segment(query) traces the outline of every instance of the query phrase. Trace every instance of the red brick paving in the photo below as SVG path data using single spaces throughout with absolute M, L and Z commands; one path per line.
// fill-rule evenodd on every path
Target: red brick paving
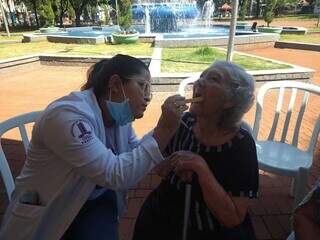
M 0 122 L 19 113 L 43 109 L 50 101 L 80 87 L 84 80 L 86 68 L 72 67 L 60 67 L 42 66 L 38 65 L 36 69 L 26 68 L 16 69 L 10 73 L 10 72 L 1 73 L 0 78 L 1 82 L 0 97 Z M 260 171 L 260 199 L 252 201 L 250 211 L 258 240 L 285 239 L 290 231 L 290 225 L 289 220 L 291 209 L 292 199 L 289 195 L 290 185 L 290 179 L 286 177 L 282 177 Z M 129 191 L 129 207 L 125 216 L 120 225 L 120 240 L 126 240 L 131 239 L 135 218 L 144 199 L 151 190 L 159 184 L 160 178 L 151 172 L 150 174 L 143 178 L 138 185 Z M 284 49 L 277 49 L 270 48 L 264 49 L 245 51 L 249 53 L 272 58 L 315 69 L 317 71 L 312 82 L 319 85 L 320 81 L 320 53 L 316 52 Z M 5 136 L 8 140 L 2 142 L 15 176 L 17 175 L 20 170 L 23 163 L 24 155 L 20 141 L 15 141 L 16 137 L 16 132 L 11 132 Z M 160 113 L 160 103 L 159 98 L 151 103 L 143 119 L 135 122 L 134 126 L 140 137 L 154 126 Z M 315 120 L 319 111 L 313 110 L 307 117 L 307 121 L 303 123 L 301 142 L 299 145 L 302 149 L 306 148 L 306 141 L 310 138 L 311 125 Z M 319 175 L 319 162 L 320 151 L 318 145 L 315 156 L 315 161 L 309 181 L 311 185 Z M 0 194 L 0 222 L 7 202 L 3 185 L 0 181 L 1 187 Z M 245 117 L 246 121 L 251 124 L 253 123 L 255 109 L 253 108 Z M 268 102 L 268 112 L 270 112 L 274 103 L 272 96 Z M 311 99 L 310 104 L 313 107 L 318 106 L 315 99 Z M 265 128 L 261 128 L 262 132 L 265 132 Z M 265 137 L 263 133 L 260 137 Z M 280 123 L 284 121 L 280 119 Z

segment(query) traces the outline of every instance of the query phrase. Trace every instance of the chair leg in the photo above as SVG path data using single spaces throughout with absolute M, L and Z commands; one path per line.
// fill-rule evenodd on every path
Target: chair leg
M 298 175 L 295 178 L 295 184 L 294 191 L 295 189 L 294 197 L 295 195 L 294 203 L 294 207 L 296 207 L 302 200 L 305 196 L 306 192 L 307 182 L 308 182 L 309 170 L 304 168 L 300 168 Z

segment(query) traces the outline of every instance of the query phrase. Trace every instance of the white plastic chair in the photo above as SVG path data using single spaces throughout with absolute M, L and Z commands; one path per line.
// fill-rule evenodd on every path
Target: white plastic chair
M 11 195 L 15 187 L 14 180 L 9 166 L 5 155 L 1 144 L 1 139 L 3 135 L 3 134 L 12 129 L 17 128 L 19 129 L 20 135 L 23 142 L 25 153 L 27 153 L 27 151 L 29 143 L 29 139 L 26 130 L 25 125 L 28 123 L 35 122 L 35 121 L 42 112 L 43 111 L 36 111 L 17 116 L 0 123 L 0 169 L 2 177 L 3 180 L 6 188 L 7 195 L 9 200 L 11 199 Z
M 288 176 L 293 178 L 292 193 L 295 196 L 294 207 L 301 201 L 305 194 L 309 171 L 312 165 L 314 148 L 317 141 L 320 128 L 320 119 L 318 115 L 307 150 L 305 151 L 298 149 L 298 141 L 301 124 L 303 119 L 307 103 L 310 93 L 320 95 L 320 87 L 315 85 L 301 82 L 286 81 L 272 82 L 265 84 L 258 90 L 256 115 L 253 130 L 256 141 L 259 168 L 265 171 L 281 175 Z M 259 130 L 265 94 L 272 89 L 276 89 L 279 93 L 272 126 L 267 141 L 258 141 L 257 138 Z M 285 112 L 285 120 L 283 128 L 281 132 L 281 141 L 275 141 L 275 135 L 278 124 L 281 110 L 283 112 L 283 99 L 286 90 L 290 90 L 291 94 L 290 100 L 286 111 Z M 292 114 L 293 107 L 295 103 L 296 97 L 298 91 L 304 93 L 300 108 L 295 125 L 291 125 L 293 121 L 290 122 Z M 294 127 L 294 132 L 292 142 L 291 144 L 285 143 L 288 131 L 289 125 Z
M 196 74 L 194 75 L 182 80 L 179 85 L 178 92 L 181 96 L 185 96 L 185 90 L 188 85 L 189 84 L 193 83 L 199 79 L 200 75 L 201 74 Z

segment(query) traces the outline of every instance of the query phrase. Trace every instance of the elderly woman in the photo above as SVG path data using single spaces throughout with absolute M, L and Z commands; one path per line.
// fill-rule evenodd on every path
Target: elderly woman
M 169 159 L 156 167 L 156 172 L 165 177 L 161 183 L 148 197 L 143 205 L 136 222 L 133 240 L 156 239 L 169 240 L 186 239 L 182 232 L 187 233 L 187 239 L 203 240 L 210 239 L 242 239 L 249 240 L 255 238 L 248 211 L 250 199 L 258 196 L 258 170 L 255 143 L 250 133 L 241 126 L 242 117 L 251 108 L 254 98 L 254 82 L 252 77 L 243 69 L 237 65 L 223 61 L 218 61 L 204 71 L 194 85 L 193 92 L 193 97 L 202 100 L 191 104 L 190 111 L 184 114 L 180 127 L 165 150 Z M 185 208 L 185 190 L 187 183 L 191 184 L 190 207 Z M 183 219 L 188 215 L 188 219 Z

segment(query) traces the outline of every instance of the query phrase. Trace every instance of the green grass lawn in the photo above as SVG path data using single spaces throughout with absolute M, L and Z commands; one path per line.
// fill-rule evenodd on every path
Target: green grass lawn
M 314 32 L 319 33 L 320 33 L 320 27 L 311 27 L 313 28 L 308 28 L 308 32 L 311 32 L 316 33 Z
M 27 34 L 34 33 L 34 31 L 27 31 L 17 32 L 11 33 L 11 36 L 9 37 L 7 37 L 7 35 L 5 31 L 0 31 L 0 43 L 1 41 L 10 40 L 22 40 L 23 38 L 23 34 Z
M 21 40 L 24 38 L 21 36 L 12 36 L 8 37 L 6 36 L 0 35 L 0 43 L 1 41 L 12 40 Z
M 0 59 L 2 59 L 33 54 L 48 53 L 53 53 L 65 55 L 114 55 L 119 53 L 137 56 L 152 56 L 153 48 L 151 47 L 151 43 L 141 43 L 124 45 L 115 45 L 99 44 L 95 45 L 81 44 L 74 44 L 52 43 L 45 41 L 40 42 L 22 43 L 0 43 Z
M 218 49 L 205 47 L 198 48 L 194 47 L 192 48 L 164 48 L 162 54 L 161 72 L 200 72 L 204 70 L 211 64 L 216 60 L 226 60 L 226 51 Z M 251 57 L 235 54 L 233 58 L 233 61 L 248 70 L 276 69 L 290 68 L 289 65 L 273 63 L 274 62 L 259 59 Z
M 320 44 L 320 33 L 314 33 L 312 34 L 301 35 L 289 34 L 281 34 L 280 36 L 280 40 L 284 41 L 299 42 L 309 43 Z
M 275 19 L 288 20 L 317 20 L 318 16 L 313 14 L 299 14 L 295 15 L 288 15 L 276 17 Z

